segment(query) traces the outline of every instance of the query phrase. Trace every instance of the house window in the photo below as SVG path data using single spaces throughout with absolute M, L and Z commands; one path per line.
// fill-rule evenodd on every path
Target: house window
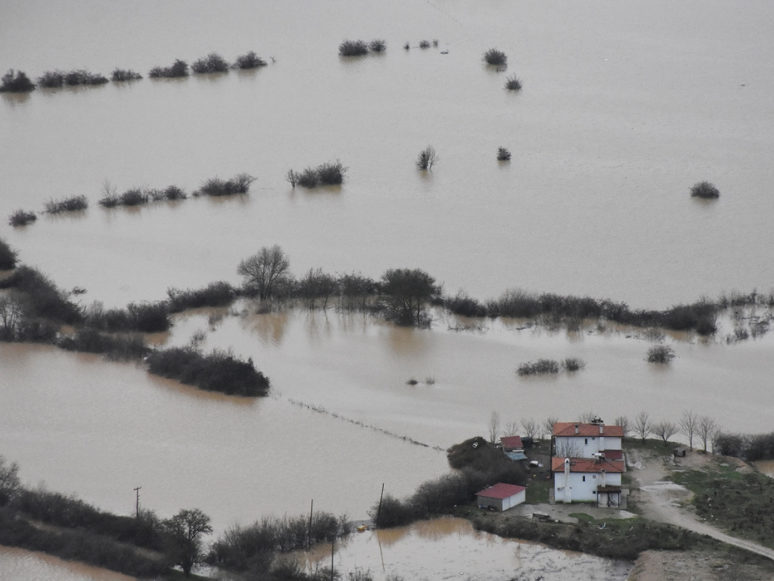
M 582 476 L 582 481 L 585 482 L 586 480 L 586 476 L 584 476 L 586 475 Z
M 588 445 L 588 438 L 585 438 L 585 445 Z
M 598 477 L 595 475 L 593 475 L 593 479 L 596 479 Z

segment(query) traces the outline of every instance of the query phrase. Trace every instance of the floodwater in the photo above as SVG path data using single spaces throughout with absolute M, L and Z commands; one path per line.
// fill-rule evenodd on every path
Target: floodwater
M 108 75 L 115 66 L 141 71 L 218 52 L 229 59 L 253 49 L 271 63 L 260 71 L 0 96 L 0 236 L 63 288 L 84 287 L 83 303 L 98 300 L 109 306 L 164 298 L 168 287 L 199 287 L 216 279 L 238 283 L 236 265 L 264 245 L 281 244 L 296 275 L 318 266 L 329 272 L 359 271 L 374 278 L 393 267 L 424 268 L 452 293 L 461 288 L 484 300 L 512 287 L 613 298 L 637 307 L 663 307 L 736 289 L 766 291 L 774 286 L 771 186 L 774 181 L 774 37 L 770 34 L 774 5 L 760 0 L 736 4 L 714 0 L 569 3 L 364 1 L 293 2 L 177 0 L 151 4 L 35 0 L 0 5 L 0 69 L 19 68 L 34 78 L 48 70 L 85 68 Z M 165 344 L 184 344 L 199 329 L 207 330 L 206 348 L 223 347 L 253 358 L 274 383 L 271 398 L 250 401 L 207 394 L 147 375 L 139 368 L 41 347 L 0 345 L 0 453 L 20 463 L 23 480 L 78 495 L 106 509 L 126 514 L 134 508 L 133 487 L 142 486 L 141 503 L 165 516 L 196 505 L 212 516 L 218 529 L 266 514 L 303 513 L 312 497 L 317 508 L 364 518 L 382 483 L 398 497 L 447 470 L 443 448 L 486 430 L 491 412 L 498 409 L 503 423 L 594 411 L 608 420 L 647 409 L 654 418 L 676 420 L 685 408 L 713 416 L 725 429 L 768 432 L 774 359 L 769 337 L 728 345 L 669 337 L 678 358 L 664 369 L 643 362 L 648 342 L 624 331 L 553 332 L 520 328 L 521 322 L 485 322 L 486 330 L 451 331 L 462 322 L 438 317 L 432 331 L 399 329 L 366 317 L 297 311 L 259 316 L 203 313 L 180 316 Z M 248 196 L 106 211 L 97 205 L 105 179 L 122 191 L 134 186 L 197 188 L 205 179 L 242 172 L 258 177 Z M 350 169 L 344 187 L 313 192 L 287 185 L 284 173 L 338 158 Z M 12 229 L 5 218 L 17 209 L 41 211 L 46 200 L 81 194 L 90 200 L 89 210 Z M 521 361 L 570 356 L 584 358 L 586 371 L 549 378 L 518 378 L 513 371 Z M 387 54 L 343 61 L 335 52 L 343 38 L 387 39 Z M 689 198 L 689 186 L 705 178 L 720 187 L 721 199 L 708 203 Z M 439 165 L 425 175 L 414 169 L 414 157 L 429 143 L 440 153 Z M 485 68 L 480 55 L 493 46 L 509 54 L 506 73 Z M 518 95 L 502 90 L 508 74 L 517 74 L 525 85 Z M 495 162 L 498 145 L 514 153 L 509 165 Z M 418 49 L 421 39 L 440 41 L 436 48 Z
M 511 539 L 507 539 L 474 530 L 469 521 L 447 518 L 419 522 L 407 527 L 385 530 L 368 531 L 354 534 L 334 548 L 334 565 L 346 571 L 367 570 L 379 581 L 395 574 L 405 579 L 436 580 L 455 578 L 468 579 L 472 581 L 498 579 L 550 579 L 554 581 L 571 581 L 582 579 L 603 581 L 626 579 L 631 568 L 631 563 L 610 560 L 583 554 L 550 549 L 542 545 Z M 331 560 L 331 546 L 320 546 L 310 554 L 301 554 L 302 562 L 312 571 L 315 566 L 329 567 Z
M 129 581 L 133 578 L 124 575 L 78 563 L 69 562 L 40 553 L 33 552 L 12 548 L 0 547 L 0 579 L 11 581 L 34 581 L 42 579 L 60 581 Z

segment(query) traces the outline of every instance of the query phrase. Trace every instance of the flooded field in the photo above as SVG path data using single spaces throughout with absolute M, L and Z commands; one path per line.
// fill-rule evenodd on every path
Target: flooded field
M 35 0 L 0 5 L 0 70 L 21 69 L 34 79 L 49 70 L 133 68 L 139 72 L 216 52 L 229 59 L 254 49 L 269 65 L 256 71 L 33 92 L 26 95 L 0 94 L 0 236 L 63 288 L 83 287 L 82 304 L 100 301 L 109 307 L 165 298 L 167 288 L 200 287 L 216 279 L 238 284 L 237 263 L 264 246 L 280 244 L 298 277 L 313 267 L 339 273 L 358 271 L 376 279 L 388 268 L 423 268 L 451 294 L 462 288 L 483 301 L 511 288 L 612 298 L 638 308 L 661 308 L 726 292 L 774 289 L 774 211 L 769 190 L 774 180 L 774 68 L 773 5 L 757 0 L 740 5 L 713 0 L 570 3 L 433 2 L 271 2 L 176 0 L 151 5 Z M 273 380 L 271 397 L 255 401 L 207 394 L 147 375 L 142 369 L 44 347 L 0 344 L 0 454 L 20 463 L 22 477 L 126 515 L 134 509 L 133 487 L 142 485 L 142 504 L 166 517 L 183 507 L 199 506 L 212 516 L 217 530 L 267 514 L 297 514 L 309 505 L 363 519 L 383 483 L 397 497 L 447 470 L 445 447 L 485 431 L 492 410 L 499 410 L 503 423 L 593 411 L 607 420 L 645 410 L 654 418 L 676 420 L 686 408 L 712 416 L 729 431 L 769 431 L 774 398 L 768 386 L 774 371 L 771 337 L 725 344 L 724 333 L 708 344 L 691 336 L 667 336 L 678 357 L 664 368 L 643 361 L 651 342 L 630 330 L 590 326 L 572 334 L 500 320 L 459 331 L 471 322 L 436 314 L 432 330 L 402 329 L 367 316 L 294 310 L 257 316 L 249 303 L 232 309 L 179 315 L 171 334 L 152 338 L 159 345 L 185 345 L 198 330 L 206 332 L 203 348 L 227 348 L 250 358 Z M 248 195 L 106 210 L 98 205 L 106 179 L 117 188 L 180 186 L 190 193 L 210 177 L 228 178 L 244 171 L 257 177 Z M 337 159 L 349 168 L 344 186 L 312 191 L 286 183 L 285 172 Z M 28 227 L 11 228 L 6 220 L 17 208 L 41 213 L 45 201 L 83 194 L 91 204 L 85 212 L 40 218 Z M 586 360 L 585 371 L 522 379 L 514 371 L 524 361 L 572 356 Z M 336 47 L 346 38 L 386 39 L 386 54 L 340 59 Z M 702 179 L 718 185 L 719 201 L 690 199 L 689 188 Z M 487 68 L 480 56 L 494 46 L 508 54 L 507 72 Z M 431 172 L 418 172 L 413 160 L 429 144 L 441 157 Z M 395 545 L 413 547 L 432 538 L 414 529 Z M 504 90 L 505 77 L 515 73 L 524 83 L 518 94 Z M 510 164 L 494 159 L 500 145 L 514 153 Z M 512 543 L 476 540 L 494 546 L 512 557 Z M 0 576 L 18 561 L 1 553 Z M 468 539 L 471 533 L 456 531 L 443 539 Z M 420 50 L 420 40 L 439 42 Z
M 131 577 L 77 563 L 68 562 L 42 554 L 16 549 L 0 547 L 0 579 L 11 581 L 36 581 L 40 580 L 63 581 L 131 581 Z

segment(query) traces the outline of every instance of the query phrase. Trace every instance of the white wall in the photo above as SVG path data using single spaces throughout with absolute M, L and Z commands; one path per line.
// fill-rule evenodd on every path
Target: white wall
M 587 501 L 591 501 L 596 502 L 597 498 L 595 493 L 598 486 L 602 485 L 602 474 L 590 473 L 570 473 L 571 500 L 574 502 Z M 564 487 L 565 485 L 565 476 L 564 472 L 558 472 L 554 474 L 554 493 L 556 502 L 563 502 L 565 497 Z M 606 473 L 604 483 L 608 486 L 621 486 L 621 473 Z
M 556 456 L 568 456 L 564 448 L 568 447 L 572 450 L 571 457 L 592 458 L 595 453 L 606 450 L 622 450 L 621 438 L 617 437 L 612 437 L 588 436 L 590 437 L 577 436 L 565 437 L 561 436 L 556 438 Z

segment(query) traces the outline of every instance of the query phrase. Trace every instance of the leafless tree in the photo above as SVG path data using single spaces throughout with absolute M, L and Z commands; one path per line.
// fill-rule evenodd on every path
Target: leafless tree
M 553 434 L 553 425 L 559 421 L 557 417 L 553 416 L 549 416 L 544 420 L 543 424 L 543 428 L 549 439 Z
M 692 410 L 686 410 L 683 414 L 679 422 L 682 433 L 688 437 L 690 450 L 693 450 L 693 443 L 694 435 L 696 435 L 699 425 L 699 417 L 697 413 Z
M 431 146 L 427 147 L 421 151 L 417 158 L 416 163 L 417 167 L 421 170 L 431 170 L 433 166 L 439 159 L 437 155 L 436 150 Z
M 708 443 L 712 441 L 713 438 L 719 430 L 720 427 L 715 420 L 707 416 L 700 416 L 698 419 L 698 424 L 697 433 L 702 442 L 704 452 L 707 452 Z
M 615 418 L 614 425 L 622 427 L 623 433 L 623 438 L 626 438 L 631 431 L 631 429 L 628 418 L 625 416 L 620 416 Z
M 20 488 L 20 481 L 18 475 L 18 464 L 14 462 L 7 464 L 4 457 L 0 454 L 0 508 L 9 503 L 17 493 Z
M 489 422 L 489 435 L 490 441 L 493 445 L 496 442 L 499 435 L 500 427 L 500 417 L 497 411 L 492 411 Z
M 633 430 L 641 439 L 642 443 L 644 443 L 647 437 L 652 432 L 652 426 L 648 412 L 642 411 L 635 416 Z
M 538 434 L 540 429 L 540 425 L 537 421 L 532 418 L 522 418 L 521 423 L 525 436 L 531 438 L 535 438 Z
M 590 423 L 598 417 L 594 412 L 590 411 L 586 411 L 581 413 L 580 413 L 578 417 L 578 421 L 582 423 Z
M 23 304 L 11 296 L 0 297 L 0 340 L 5 341 L 13 341 L 21 339 L 24 314 Z
M 670 421 L 662 421 L 655 423 L 652 427 L 653 433 L 662 439 L 666 448 L 669 438 L 678 433 L 678 428 L 676 424 Z
M 557 438 L 555 454 L 556 457 L 566 457 L 564 458 L 580 457 L 582 451 L 580 446 L 577 442 L 567 438 Z
M 246 283 L 256 289 L 261 299 L 270 298 L 276 290 L 282 283 L 290 280 L 289 269 L 289 259 L 279 245 L 261 248 L 259 252 L 239 263 L 237 273 L 247 278 Z
M 519 434 L 519 423 L 515 421 L 507 423 L 503 431 L 503 436 L 514 436 Z

